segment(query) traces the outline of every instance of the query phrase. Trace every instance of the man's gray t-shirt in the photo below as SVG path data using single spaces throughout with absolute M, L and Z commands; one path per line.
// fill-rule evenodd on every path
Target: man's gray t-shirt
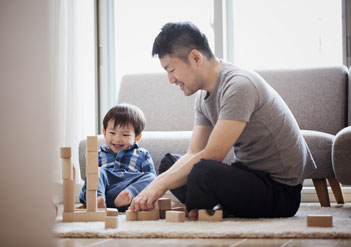
M 217 120 L 238 120 L 247 122 L 246 126 L 238 139 L 234 145 L 234 161 L 242 163 L 252 169 L 263 171 L 269 173 L 272 179 L 281 183 L 294 186 L 303 182 L 303 179 L 310 175 L 315 168 L 315 164 L 297 123 L 290 110 L 278 93 L 260 76 L 256 73 L 241 69 L 229 63 L 221 61 L 221 66 L 214 91 L 209 96 L 206 91 L 201 90 L 197 93 L 195 101 L 195 124 L 200 125 L 208 125 L 215 126 Z

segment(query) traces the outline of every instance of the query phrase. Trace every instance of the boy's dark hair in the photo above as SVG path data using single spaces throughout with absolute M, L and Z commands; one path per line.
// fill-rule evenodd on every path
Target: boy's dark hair
M 160 32 L 153 43 L 152 56 L 158 55 L 159 59 L 166 55 L 176 57 L 188 63 L 188 56 L 192 49 L 196 49 L 200 51 L 209 59 L 215 56 L 214 55 L 209 45 L 207 37 L 191 22 L 177 22 L 173 23 L 168 23 L 163 26 Z
M 110 120 L 114 120 L 114 129 L 118 126 L 122 126 L 123 127 L 128 125 L 132 125 L 134 128 L 135 132 L 135 136 L 137 136 L 143 131 L 146 122 L 145 119 L 143 112 L 136 106 L 125 103 L 122 103 L 110 109 L 105 116 L 103 120 L 103 126 L 105 130 L 106 130 L 108 123 Z

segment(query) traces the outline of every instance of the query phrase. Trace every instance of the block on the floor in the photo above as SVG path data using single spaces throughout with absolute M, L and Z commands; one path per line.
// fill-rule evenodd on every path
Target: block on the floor
M 75 181 L 73 180 L 63 180 L 63 185 L 64 203 L 64 212 L 74 212 L 74 197 Z
M 126 221 L 137 221 L 138 219 L 138 212 L 133 211 L 129 210 L 127 210 L 126 213 Z
M 98 140 L 97 136 L 87 136 L 86 148 L 87 152 L 97 152 L 98 150 Z
M 166 221 L 171 222 L 184 222 L 185 220 L 185 212 L 183 211 L 166 211 Z
M 98 153 L 96 152 L 87 152 L 86 155 L 86 174 L 95 173 L 99 174 L 98 159 Z
M 97 192 L 95 190 L 89 191 L 91 190 L 87 190 L 86 193 L 86 203 L 87 211 L 89 212 L 93 212 L 97 211 Z
M 155 205 L 155 209 L 164 210 L 170 210 L 171 208 L 171 199 L 167 198 L 160 198 L 156 201 Z
M 94 191 L 98 190 L 99 185 L 98 184 L 98 173 L 88 173 L 86 177 L 87 179 L 87 185 L 86 187 L 88 191 L 90 191 L 94 190 Z
M 166 217 L 166 210 L 159 210 L 159 218 L 161 219 L 165 219 Z
M 152 210 L 148 211 L 140 211 L 136 212 L 138 213 L 137 219 L 138 217 L 138 221 L 147 221 L 158 220 L 159 218 L 159 211 L 157 210 Z
M 107 216 L 118 216 L 118 209 L 116 208 L 108 208 L 106 209 L 107 213 Z
M 61 147 L 60 151 L 60 155 L 62 159 L 70 159 L 71 157 L 71 147 Z
M 118 216 L 106 216 L 105 219 L 105 226 L 106 230 L 108 228 L 112 228 L 114 229 L 118 227 Z
M 307 226 L 310 227 L 331 227 L 333 226 L 332 221 L 332 215 L 314 214 L 309 214 L 307 217 Z
M 221 221 L 223 217 L 223 211 L 221 210 L 217 210 L 213 211 L 213 210 L 200 209 L 199 211 L 198 209 L 198 220 L 201 221 Z
M 62 179 L 64 180 L 69 179 L 67 180 L 72 180 L 73 178 L 73 165 L 71 161 L 71 158 L 67 158 L 69 159 L 62 159 Z
M 87 212 L 87 210 L 77 210 L 74 212 L 63 212 L 63 221 L 66 222 L 80 222 L 99 221 L 104 221 L 106 216 L 106 211 L 104 210 L 99 210 L 95 212 Z

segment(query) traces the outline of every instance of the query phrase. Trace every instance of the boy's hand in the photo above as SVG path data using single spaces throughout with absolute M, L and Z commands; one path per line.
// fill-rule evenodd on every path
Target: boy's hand
M 130 207 L 131 211 L 143 211 L 153 209 L 155 201 L 162 196 L 163 196 L 166 191 L 164 187 L 160 185 L 159 181 L 156 181 L 157 179 L 150 184 L 133 199 Z

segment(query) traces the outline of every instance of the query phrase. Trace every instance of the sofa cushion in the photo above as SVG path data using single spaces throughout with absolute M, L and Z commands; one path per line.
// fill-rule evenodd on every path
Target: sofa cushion
M 311 152 L 317 166 L 317 168 L 312 174 L 309 178 L 328 178 L 335 177 L 334 172 L 332 166 L 332 157 L 331 159 L 332 146 L 335 136 L 333 135 L 317 131 L 306 130 L 302 130 L 302 133 Z
M 189 96 L 185 96 L 183 92 L 176 86 L 169 83 L 166 73 L 152 73 L 148 74 L 129 74 L 122 77 L 118 95 L 118 103 L 127 103 L 137 105 L 144 113 L 146 121 L 145 131 L 190 131 L 193 129 L 194 117 L 194 103 L 195 95 Z
M 347 125 L 347 100 L 348 71 L 346 67 L 341 66 L 336 67 L 316 68 L 291 70 L 257 71 L 261 76 L 277 91 L 287 104 L 295 117 L 301 129 L 310 130 L 314 130 L 324 132 L 335 135 L 339 131 Z

